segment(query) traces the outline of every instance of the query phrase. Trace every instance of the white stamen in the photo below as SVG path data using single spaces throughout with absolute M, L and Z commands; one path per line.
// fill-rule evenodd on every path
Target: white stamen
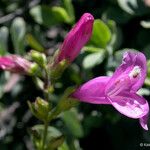
M 139 66 L 135 66 L 131 72 L 129 73 L 129 77 L 134 78 L 136 78 L 141 72 L 141 68 Z

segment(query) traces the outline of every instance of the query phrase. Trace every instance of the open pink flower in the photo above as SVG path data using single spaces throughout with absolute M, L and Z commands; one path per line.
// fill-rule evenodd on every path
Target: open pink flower
M 71 62 L 75 59 L 80 52 L 80 51 L 84 45 L 88 42 L 91 36 L 92 32 L 92 31 L 93 26 L 94 18 L 90 13 L 84 13 L 80 19 L 67 35 L 61 47 L 58 55 L 56 59 L 56 63 L 58 63 L 63 60 L 65 59 Z
M 20 73 L 24 74 L 28 73 L 29 70 L 32 64 L 32 63 L 25 59 L 17 55 L 11 55 L 7 56 L 4 56 L 0 57 L 0 69 L 10 71 L 16 73 Z
M 149 110 L 149 106 L 147 101 L 141 96 L 138 95 L 137 92 L 142 86 L 146 77 L 147 69 L 146 59 L 144 55 L 145 54 L 143 54 L 139 52 L 126 52 L 123 57 L 122 64 L 119 66 L 111 77 L 104 76 L 93 79 L 84 84 L 72 94 L 72 96 L 84 102 L 86 102 L 96 104 L 110 104 L 114 106 L 120 113 L 127 116 L 128 117 L 137 119 L 137 117 L 140 121 L 141 126 L 146 130 L 148 130 L 147 123 Z

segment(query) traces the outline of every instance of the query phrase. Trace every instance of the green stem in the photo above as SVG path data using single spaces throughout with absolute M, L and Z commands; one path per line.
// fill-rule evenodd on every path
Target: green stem
M 46 66 L 44 66 L 45 74 L 45 83 L 44 88 L 45 100 L 48 101 L 49 101 L 49 96 L 48 89 L 50 85 L 49 72 Z M 45 150 L 46 144 L 45 146 L 47 138 L 48 126 L 49 122 L 47 118 L 46 121 L 44 123 L 44 128 L 42 142 L 42 149 L 40 150 Z M 48 114 L 47 112 L 47 116 L 48 118 Z
M 50 83 L 49 72 L 46 66 L 44 67 L 45 73 L 45 81 L 44 88 L 45 92 L 44 90 L 45 95 L 45 99 L 48 101 L 49 100 L 49 96 L 48 89 L 50 87 Z
M 42 150 L 45 150 L 45 146 L 47 137 L 47 134 L 48 130 L 47 132 L 48 128 L 48 121 L 45 121 L 44 126 L 43 138 L 42 143 Z

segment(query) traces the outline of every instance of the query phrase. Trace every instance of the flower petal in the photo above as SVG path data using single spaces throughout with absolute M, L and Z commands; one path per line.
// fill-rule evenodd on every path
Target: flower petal
M 123 79 L 124 79 L 129 81 L 130 79 L 130 83 L 127 83 L 129 84 L 125 86 L 123 90 L 127 90 L 127 89 L 131 91 L 136 92 L 143 84 L 146 77 L 147 67 L 146 63 L 146 59 L 144 55 L 140 52 L 131 52 L 129 51 L 124 54 L 122 63 L 116 70 L 112 77 L 109 81 L 105 92 L 108 93 L 113 89 L 114 89 L 117 82 Z
M 106 98 L 104 94 L 105 89 L 106 85 L 108 82 L 110 78 L 111 77 L 107 77 L 103 76 L 104 77 L 98 77 L 91 80 L 84 84 L 72 94 L 73 97 L 78 99 L 84 102 L 86 102 L 96 104 L 110 104 L 110 103 Z
M 136 94 L 132 93 L 124 93 L 126 92 L 120 94 L 120 95 L 109 97 L 108 98 L 114 107 L 121 113 L 128 117 L 133 118 L 140 118 L 146 115 L 149 111 L 149 106 L 147 101 L 142 97 Z
M 139 118 L 140 124 L 145 130 L 148 130 L 148 126 L 147 125 L 149 113 L 147 114 L 141 118 L 140 119 Z

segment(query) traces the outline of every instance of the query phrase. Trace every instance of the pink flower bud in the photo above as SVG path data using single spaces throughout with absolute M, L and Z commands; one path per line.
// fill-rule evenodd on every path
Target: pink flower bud
M 5 70 L 16 73 L 20 73 L 24 74 L 28 73 L 29 70 L 32 64 L 32 63 L 25 59 L 17 55 L 8 55 L 10 56 L 6 56 L 0 57 L 0 69 Z
M 94 17 L 89 13 L 84 13 L 80 19 L 67 35 L 61 47 L 58 55 L 56 59 L 56 63 L 57 63 L 65 59 L 71 62 L 75 59 L 80 52 L 80 51 L 84 45 L 88 42 L 91 36 L 92 32 L 93 25 L 94 19 Z

